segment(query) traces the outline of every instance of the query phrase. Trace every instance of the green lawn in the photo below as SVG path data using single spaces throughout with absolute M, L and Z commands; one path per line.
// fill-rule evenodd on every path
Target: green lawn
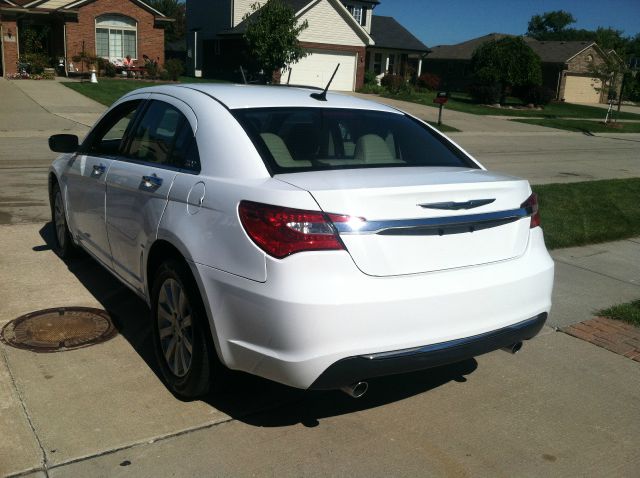
M 636 326 L 640 326 L 640 299 L 632 302 L 616 305 L 599 311 L 598 315 L 610 318 L 612 319 L 624 321 Z
M 123 95 L 137 89 L 150 86 L 156 86 L 164 83 L 162 83 L 131 79 L 99 78 L 97 85 L 89 82 L 63 82 L 62 84 L 104 105 L 109 106 Z M 224 81 L 198 78 L 180 77 L 179 83 L 209 82 L 215 83 Z
M 551 249 L 617 240 L 640 235 L 640 178 L 594 181 L 576 183 L 539 185 L 533 186 L 533 190 L 538 194 L 541 218 L 547 246 Z
M 600 121 L 590 120 L 574 120 L 547 118 L 545 119 L 521 119 L 511 120 L 518 122 L 571 131 L 598 133 L 606 132 L 609 133 L 640 133 L 640 122 L 618 122 L 615 127 L 607 125 Z
M 529 109 L 519 109 L 495 108 L 473 103 L 468 95 L 463 93 L 452 93 L 450 98 L 445 108 L 457 111 L 481 115 L 493 115 L 527 117 L 562 118 L 585 118 L 605 120 L 606 110 L 599 107 L 566 103 L 551 103 L 541 110 Z M 385 97 L 417 103 L 433 107 L 438 107 L 432 102 L 436 92 L 415 92 L 417 93 L 384 94 Z M 625 112 L 623 106 L 619 119 L 640 119 L 639 114 Z M 522 105 L 514 98 L 509 98 L 506 106 Z
M 444 124 L 444 123 L 439 126 L 438 126 L 437 122 L 433 122 L 429 121 L 427 123 L 437 129 L 441 132 L 445 133 L 450 132 L 458 132 L 462 131 L 454 127 Z

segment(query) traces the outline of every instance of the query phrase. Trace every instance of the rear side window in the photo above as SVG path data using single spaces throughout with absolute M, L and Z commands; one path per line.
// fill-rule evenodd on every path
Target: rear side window
M 170 166 L 197 172 L 201 171 L 197 147 L 193 131 L 187 118 L 175 107 L 162 101 L 151 101 L 148 105 L 141 120 L 137 122 L 130 136 L 130 142 L 127 156 L 133 160 L 160 165 Z
M 362 110 L 313 108 L 271 108 L 259 109 L 234 110 L 234 114 L 249 136 L 273 174 L 290 172 L 354 168 L 428 166 L 478 168 L 465 155 L 421 123 L 403 114 Z

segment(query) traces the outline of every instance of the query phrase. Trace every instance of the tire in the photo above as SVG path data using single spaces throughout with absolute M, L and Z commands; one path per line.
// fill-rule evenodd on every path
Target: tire
M 184 399 L 193 399 L 209 393 L 211 385 L 211 373 L 217 356 L 211 342 L 211 334 L 205 310 L 195 281 L 186 263 L 178 260 L 168 260 L 160 266 L 153 280 L 151 318 L 155 353 L 163 377 L 170 390 L 178 397 Z
M 55 183 L 52 189 L 51 202 L 52 223 L 54 231 L 53 238 L 53 250 L 59 257 L 66 260 L 75 256 L 77 252 L 77 247 L 74 243 L 67 223 L 64 203 L 59 185 Z

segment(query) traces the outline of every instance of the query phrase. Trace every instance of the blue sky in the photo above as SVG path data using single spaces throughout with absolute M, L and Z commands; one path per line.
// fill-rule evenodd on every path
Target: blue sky
M 492 32 L 522 34 L 526 32 L 528 22 L 532 15 L 554 10 L 564 10 L 573 14 L 577 21 L 573 26 L 577 28 L 594 29 L 600 26 L 623 30 L 625 35 L 632 36 L 640 32 L 640 0 L 473 0 L 446 0 L 437 2 L 430 0 L 380 0 L 381 2 L 374 11 L 375 14 L 394 17 L 428 46 L 457 43 Z

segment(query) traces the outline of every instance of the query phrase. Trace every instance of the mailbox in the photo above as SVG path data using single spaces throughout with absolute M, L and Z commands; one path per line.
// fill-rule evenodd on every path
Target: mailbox
M 443 104 L 447 103 L 449 95 L 449 94 L 450 93 L 441 91 L 442 92 L 437 92 L 436 96 L 433 100 L 434 103 Z

